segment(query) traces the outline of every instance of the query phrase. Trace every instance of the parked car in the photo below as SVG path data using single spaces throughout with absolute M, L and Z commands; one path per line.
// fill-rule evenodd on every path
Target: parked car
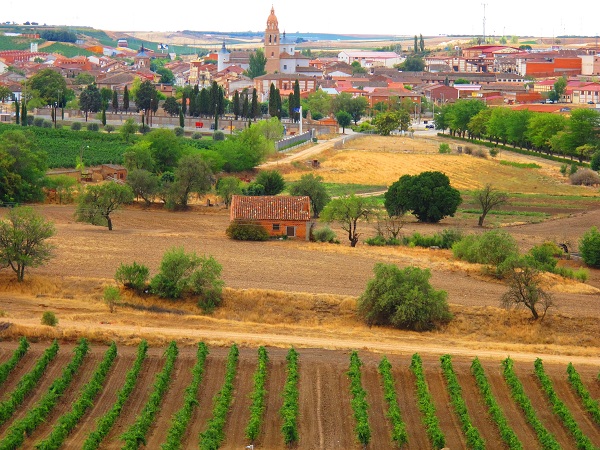
M 435 127 L 435 125 L 433 124 L 429 124 L 425 125 L 425 128 L 428 129 L 434 129 Z

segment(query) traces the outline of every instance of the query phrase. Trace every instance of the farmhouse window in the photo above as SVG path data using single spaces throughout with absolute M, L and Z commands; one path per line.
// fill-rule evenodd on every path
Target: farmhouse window
M 287 226 L 286 235 L 289 237 L 295 237 L 296 235 L 296 227 L 292 226 Z
M 278 223 L 273 223 L 272 226 L 272 230 L 275 231 L 279 231 L 280 229 L 280 224 Z

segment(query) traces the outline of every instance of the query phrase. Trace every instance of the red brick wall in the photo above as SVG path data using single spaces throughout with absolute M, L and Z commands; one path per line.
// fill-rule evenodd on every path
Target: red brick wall
M 296 228 L 295 232 L 296 234 L 293 239 L 308 240 L 308 222 L 302 221 L 276 221 L 271 220 L 267 221 L 258 221 L 268 232 L 270 236 L 285 236 L 287 232 L 287 227 L 292 226 Z M 279 224 L 279 230 L 273 230 L 273 224 Z

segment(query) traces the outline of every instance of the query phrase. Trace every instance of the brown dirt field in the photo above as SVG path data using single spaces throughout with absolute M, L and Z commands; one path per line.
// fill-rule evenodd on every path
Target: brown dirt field
M 561 448 L 568 449 L 575 449 L 576 447 L 574 440 L 564 426 L 560 418 L 553 413 L 552 408 L 540 386 L 537 376 L 533 372 L 533 367 L 530 365 L 515 363 L 514 369 L 522 384 L 525 392 L 529 398 L 536 412 L 537 416 L 547 430 L 554 435 Z
M 349 352 L 300 348 L 300 441 L 297 449 L 319 449 L 360 448 L 354 434 L 354 422 L 350 405 L 348 370 Z M 390 424 L 385 415 L 386 408 L 377 367 L 382 355 L 360 349 L 359 356 L 363 362 L 362 379 L 369 404 L 369 419 L 372 430 L 370 449 L 392 448 L 390 441 Z M 254 370 L 256 366 L 256 349 L 242 347 L 233 403 L 226 427 L 227 439 L 222 448 L 229 449 L 240 448 L 247 444 L 243 435 L 248 416 L 249 396 L 252 390 Z M 416 386 L 409 368 L 410 358 L 391 356 L 399 401 L 410 439 L 408 449 L 430 448 L 416 403 Z M 281 405 L 281 392 L 285 379 L 285 349 L 268 347 L 272 370 L 269 374 L 267 409 L 261 437 L 255 448 L 278 449 L 283 447 L 280 429 L 279 409 Z M 204 378 L 198 398 L 200 403 L 182 446 L 187 449 L 197 448 L 197 438 L 212 413 L 212 398 L 222 384 L 227 348 L 211 347 Z M 424 355 L 423 360 L 427 380 L 449 448 L 464 448 L 465 444 L 458 420 L 450 404 L 438 357 Z M 177 372 L 164 399 L 162 411 L 157 416 L 149 435 L 147 448 L 158 448 L 166 435 L 172 413 L 181 405 L 184 389 L 190 378 L 186 373 L 195 360 L 195 347 L 181 347 L 177 363 Z M 118 437 L 134 419 L 147 399 L 148 388 L 164 364 L 163 347 L 151 347 L 144 372 L 124 410 L 124 414 L 101 448 L 119 448 Z M 490 422 L 469 370 L 471 359 L 459 357 L 453 361 L 473 423 L 480 430 L 490 449 L 502 449 L 494 424 Z M 483 361 L 497 400 L 526 448 L 537 448 L 537 441 L 518 408 L 510 398 L 500 370 L 499 359 Z M 91 428 L 84 430 L 94 414 L 113 405 L 115 391 L 119 389 L 123 378 L 115 376 L 126 371 L 133 361 L 134 349 L 125 347 L 115 368 L 89 414 L 66 443 L 65 448 L 80 448 L 82 439 Z M 532 373 L 533 365 L 529 363 L 516 363 L 517 372 L 541 419 L 556 436 L 563 448 L 574 448 L 573 442 L 547 404 Z M 586 434 L 596 445 L 600 440 L 600 431 L 584 412 L 565 381 L 565 364 L 544 364 L 557 390 Z M 60 375 L 61 368 L 70 358 L 73 344 L 61 344 L 61 367 L 54 367 L 22 410 L 26 410 L 54 378 Z M 92 345 L 92 357 L 86 359 L 79 384 L 92 373 L 107 346 Z M 51 420 L 36 432 L 36 437 L 47 434 L 58 416 L 71 408 L 70 396 L 56 408 Z M 590 380 L 598 372 L 596 367 L 582 365 L 576 367 L 584 380 Z M 14 348 L 13 343 L 1 343 L 0 348 Z M 44 346 L 36 346 L 34 353 L 41 354 Z M 27 441 L 33 445 L 35 437 Z
M 503 377 L 502 367 L 499 360 L 480 360 L 484 367 L 491 390 L 498 404 L 502 410 L 507 420 L 508 424 L 513 430 L 525 449 L 533 449 L 539 446 L 535 432 L 527 422 L 524 414 L 520 407 L 512 400 L 510 391 Z
M 265 415 L 269 420 L 264 421 L 263 428 L 256 443 L 256 448 L 280 448 L 284 446 L 284 442 L 280 431 L 283 422 L 279 413 L 283 403 L 282 392 L 286 377 L 286 370 L 285 351 L 278 349 L 269 349 L 269 363 L 267 383 L 267 397 L 266 402 Z
M 417 398 L 415 390 L 415 378 L 408 368 L 410 364 L 410 360 L 407 356 L 401 359 L 395 358 L 389 358 L 392 365 L 394 378 L 396 383 L 396 393 L 403 420 L 406 424 L 406 428 L 408 436 L 408 442 L 407 449 L 422 449 L 430 446 L 417 404 Z
M 245 435 L 245 431 L 250 415 L 249 410 L 251 403 L 250 395 L 253 391 L 254 383 L 253 377 L 257 366 L 257 357 L 255 349 L 240 349 L 239 360 L 236 375 L 234 382 L 234 398 L 230 410 L 225 430 L 226 439 L 221 448 L 228 449 L 237 449 L 244 448 L 249 443 Z
M 124 384 L 126 373 L 129 371 L 135 360 L 134 348 L 128 348 L 120 345 L 118 355 L 105 381 L 105 386 L 92 406 L 84 416 L 65 442 L 65 448 L 82 448 L 83 444 L 90 433 L 96 429 L 97 420 L 109 411 L 117 400 L 117 394 Z
M 122 433 L 126 432 L 135 421 L 138 414 L 142 410 L 148 399 L 153 387 L 156 374 L 161 371 L 164 364 L 164 359 L 162 356 L 164 349 L 152 348 L 148 350 L 148 356 L 145 361 L 135 387 L 123 408 L 119 417 L 110 432 L 103 441 L 101 448 L 106 449 L 120 449 L 124 443 L 120 438 Z
M 69 349 L 65 348 L 61 348 L 55 358 L 47 367 L 36 388 L 26 397 L 24 401 L 15 411 L 8 421 L 0 426 L 0 438 L 5 437 L 7 430 L 11 424 L 25 416 L 27 412 L 47 391 L 54 380 L 60 376 L 64 367 L 71 359 L 72 355 Z M 20 380 L 22 376 L 26 374 L 26 366 L 22 366 L 14 375 L 16 380 Z M 6 393 L 12 392 L 14 388 Z M 41 356 L 42 351 L 37 356 Z
M 173 415 L 183 406 L 185 391 L 192 378 L 191 370 L 197 360 L 191 352 L 184 352 L 183 354 L 179 354 L 175 363 L 174 371 L 171 377 L 171 382 L 164 398 L 170 400 L 162 402 L 160 409 L 155 419 L 155 425 L 149 430 L 146 441 L 146 447 L 150 449 L 159 448 L 165 441 L 170 426 Z
M 213 399 L 216 393 L 221 389 L 226 369 L 227 349 L 210 349 L 210 353 L 206 360 L 205 372 L 200 387 L 200 391 L 198 399 L 199 405 L 194 411 L 191 422 L 186 433 L 186 438 L 182 444 L 182 448 L 198 448 L 199 434 L 205 430 L 208 420 L 212 417 Z
M 91 378 L 99 363 L 102 359 L 104 349 L 96 348 L 92 348 L 86 357 L 82 366 L 77 372 L 74 378 L 60 400 L 59 404 L 52 411 L 45 420 L 31 435 L 27 437 L 23 444 L 24 448 L 33 447 L 35 443 L 47 438 L 59 417 L 65 412 L 65 408 L 69 412 L 73 403 L 79 397 L 79 393 L 81 389 Z
M 32 369 L 41 353 L 35 350 L 30 347 L 29 351 L 27 353 L 10 373 L 8 377 L 0 387 L 1 388 L 0 401 L 4 401 L 8 399 L 9 395 L 17 385 L 22 375 L 27 373 Z M 10 355 L 12 354 L 13 348 L 11 347 Z
M 595 423 L 591 417 L 585 410 L 579 397 L 574 391 L 569 384 L 565 369 L 553 366 L 548 366 L 544 365 L 545 372 L 553 379 L 553 387 L 558 397 L 570 411 L 581 430 L 591 441 L 596 448 L 600 448 L 600 427 Z

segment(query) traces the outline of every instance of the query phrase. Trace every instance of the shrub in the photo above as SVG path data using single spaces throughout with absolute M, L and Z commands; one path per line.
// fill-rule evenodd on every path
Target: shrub
M 485 150 L 483 149 L 476 149 L 473 154 L 473 156 L 479 157 L 484 159 L 487 158 L 487 154 Z
M 99 124 L 94 122 L 90 122 L 92 123 L 88 123 L 86 127 L 88 131 L 96 132 L 99 131 Z
M 108 124 L 104 126 L 104 130 L 108 133 L 110 133 L 114 131 L 115 130 L 115 126 Z
M 198 305 L 205 310 L 211 310 L 220 303 L 223 283 L 220 278 L 222 267 L 212 256 L 206 257 L 199 257 L 194 253 L 186 253 L 182 247 L 175 247 L 166 251 L 162 259 L 159 273 L 152 279 L 150 284 L 152 292 L 161 297 L 175 299 L 179 298 L 184 294 L 199 295 Z
M 49 311 L 47 311 L 43 313 L 41 321 L 42 324 L 54 327 L 58 324 L 58 319 L 54 313 Z
M 266 229 L 256 222 L 246 221 L 232 221 L 226 231 L 227 236 L 231 239 L 249 241 L 265 241 L 269 239 L 269 234 Z
M 569 175 L 571 175 L 575 174 L 578 170 L 579 168 L 576 163 L 572 163 L 570 166 L 569 171 Z
M 585 232 L 579 243 L 579 250 L 584 261 L 588 265 L 595 267 L 600 267 L 600 232 L 597 227 L 594 226 Z
M 83 125 L 79 122 L 73 122 L 70 127 L 71 127 L 71 130 L 76 131 L 77 131 L 81 130 L 82 126 Z
M 539 270 L 550 272 L 555 272 L 557 263 L 557 258 L 563 254 L 563 250 L 554 243 L 552 242 L 546 242 L 542 244 L 535 246 L 529 251 L 528 255 L 531 259 L 532 264 Z
M 560 169 L 559 168 L 561 174 L 564 176 L 567 176 L 567 172 L 568 166 L 565 162 L 564 164 L 561 164 Z
M 386 240 L 384 236 L 380 234 L 379 234 L 375 236 L 374 237 L 365 239 L 365 243 L 368 245 L 373 246 L 385 246 L 386 244 Z
M 472 155 L 473 154 L 473 150 L 472 147 L 469 146 L 465 146 L 464 149 L 464 153 L 468 155 Z
M 192 132 L 191 138 L 195 140 L 199 140 L 202 139 L 203 136 L 202 133 L 198 132 L 194 132 L 193 134 Z
M 600 175 L 593 170 L 586 168 L 580 168 L 579 170 L 570 176 L 570 180 L 571 184 L 576 185 L 592 186 L 600 184 Z
M 150 132 L 151 131 L 150 126 L 149 126 L 146 124 L 140 124 L 138 129 L 141 134 L 146 134 Z
M 52 121 L 48 120 L 44 120 L 41 126 L 44 128 L 52 128 L 54 124 L 53 123 Z
M 440 152 L 438 153 L 444 154 L 451 153 L 451 150 L 449 144 L 445 143 L 440 143 L 438 151 Z
M 493 230 L 479 235 L 468 235 L 463 238 L 452 246 L 454 256 L 460 259 L 473 263 L 487 264 L 497 266 L 511 256 L 518 254 L 518 247 L 514 238 L 507 232 L 500 230 Z
M 146 287 L 149 276 L 149 271 L 148 267 L 134 263 L 130 265 L 120 264 L 115 274 L 115 280 L 120 283 L 121 283 L 127 288 L 133 289 L 138 292 L 142 292 Z
M 103 297 L 105 302 L 109 308 L 109 310 L 112 314 L 115 310 L 116 306 L 120 300 L 120 291 L 118 287 L 114 286 L 106 286 L 104 290 L 104 295 Z
M 396 265 L 377 263 L 374 268 L 375 277 L 368 282 L 365 292 L 358 299 L 358 314 L 370 325 L 391 325 L 395 327 L 420 331 L 434 328 L 436 323 L 450 321 L 451 315 L 447 302 L 447 293 L 441 290 L 437 291 L 433 289 L 429 282 L 431 275 L 429 269 L 424 270 L 416 267 L 407 267 L 401 270 Z
M 597 150 L 593 155 L 590 162 L 590 168 L 595 171 L 600 171 L 600 150 Z
M 40 127 L 42 127 L 44 122 L 44 118 L 40 117 L 34 117 L 33 122 L 33 126 Z
M 336 233 L 329 227 L 325 226 L 325 227 L 317 229 L 313 231 L 313 237 L 315 241 L 320 242 L 334 243 L 337 239 Z
M 489 151 L 490 156 L 494 158 L 498 155 L 499 151 L 497 147 L 492 147 L 494 148 L 490 148 Z
M 185 132 L 183 128 L 181 127 L 175 127 L 174 130 L 175 135 L 179 137 L 180 137 L 184 136 Z
M 214 132 L 212 137 L 214 141 L 224 141 L 225 139 L 225 135 L 222 131 L 218 130 Z

